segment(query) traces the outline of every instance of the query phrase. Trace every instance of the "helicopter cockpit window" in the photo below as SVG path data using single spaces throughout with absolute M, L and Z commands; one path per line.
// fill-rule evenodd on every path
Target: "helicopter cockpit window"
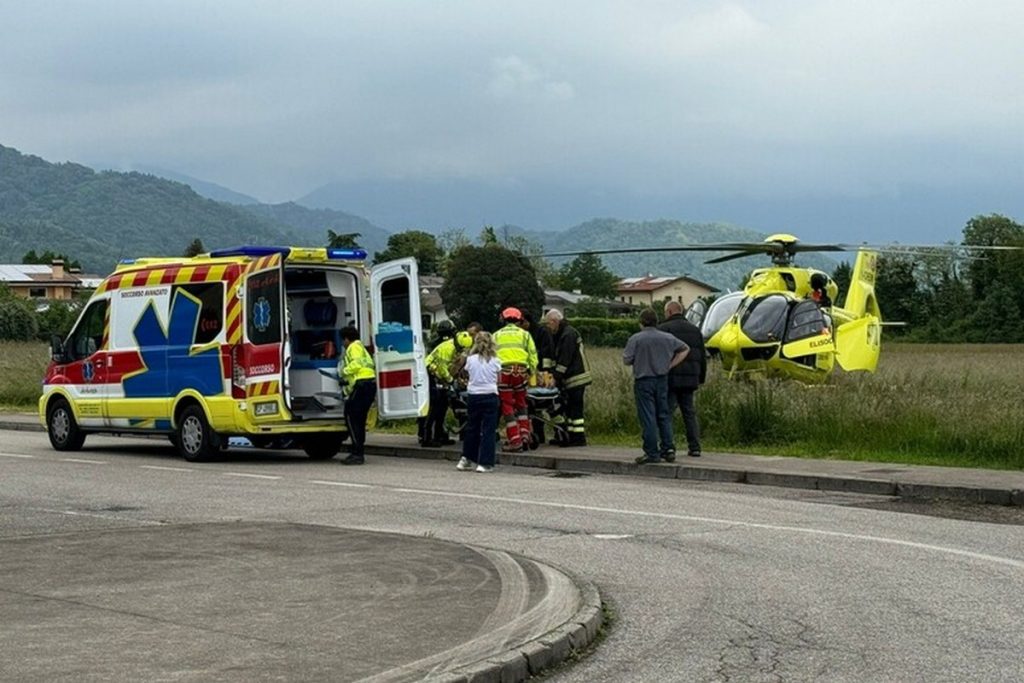
M 695 326 L 700 327 L 706 315 L 708 307 L 704 301 L 697 299 L 692 302 L 685 312 L 685 318 Z
M 820 307 L 812 300 L 805 300 L 796 303 L 789 315 L 789 321 L 786 333 L 786 342 L 794 341 L 820 335 L 824 329 L 828 326 Z
M 743 292 L 734 292 L 717 298 L 708 309 L 701 327 L 702 334 L 705 340 L 710 338 L 721 329 L 724 324 L 735 314 L 746 297 Z
M 769 295 L 752 302 L 743 314 L 740 322 L 742 331 L 753 341 L 757 343 L 777 342 L 781 340 L 786 329 L 787 316 L 790 300 L 780 295 Z

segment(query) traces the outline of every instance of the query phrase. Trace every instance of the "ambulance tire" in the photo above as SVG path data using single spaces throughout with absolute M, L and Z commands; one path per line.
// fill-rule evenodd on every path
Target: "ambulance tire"
M 343 435 L 339 433 L 327 433 L 323 434 L 310 435 L 304 440 L 303 449 L 309 458 L 315 460 L 326 460 L 334 457 L 340 450 L 343 439 Z
M 175 440 L 179 453 L 186 461 L 197 462 L 211 459 L 221 451 L 221 440 L 211 428 L 201 407 L 197 405 L 190 405 L 183 410 L 179 417 Z
M 71 408 L 65 399 L 57 399 L 49 405 L 47 412 L 47 431 L 51 445 L 56 451 L 75 451 L 80 450 L 84 443 L 86 435 L 78 426 Z

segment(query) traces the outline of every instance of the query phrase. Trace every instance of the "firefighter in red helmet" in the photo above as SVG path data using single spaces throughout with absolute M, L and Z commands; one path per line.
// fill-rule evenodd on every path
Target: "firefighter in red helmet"
M 536 347 L 530 334 L 520 326 L 523 319 L 522 311 L 513 307 L 507 307 L 501 313 L 501 319 L 504 324 L 493 336 L 498 358 L 502 366 L 498 384 L 502 415 L 505 422 L 506 434 L 505 450 L 518 451 L 529 446 L 531 425 L 527 409 L 526 394 L 530 379 L 537 372 L 538 358 Z

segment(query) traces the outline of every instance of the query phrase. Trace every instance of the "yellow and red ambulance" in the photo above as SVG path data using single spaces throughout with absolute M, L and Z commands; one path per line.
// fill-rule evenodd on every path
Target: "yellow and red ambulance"
M 343 413 L 344 397 L 338 379 L 338 361 L 344 356 L 339 331 L 350 324 L 357 327 L 366 346 L 374 350 L 378 383 L 378 414 L 381 419 L 417 417 L 426 414 L 428 390 L 416 260 L 402 259 L 367 268 L 363 249 L 349 249 L 249 246 L 210 252 L 193 258 L 145 258 L 125 260 L 95 291 L 66 339 L 55 338 L 38 410 L 55 450 L 78 450 L 90 433 L 167 434 L 187 460 L 205 460 L 226 447 L 230 436 L 244 436 L 257 446 L 295 444 L 313 458 L 328 458 L 337 453 L 347 433 Z

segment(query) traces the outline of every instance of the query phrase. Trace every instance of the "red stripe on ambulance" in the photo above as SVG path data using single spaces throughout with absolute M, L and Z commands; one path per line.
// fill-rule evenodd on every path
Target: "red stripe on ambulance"
M 380 389 L 391 389 L 412 386 L 413 382 L 413 373 L 411 369 L 388 371 L 381 371 L 378 376 L 378 385 Z

